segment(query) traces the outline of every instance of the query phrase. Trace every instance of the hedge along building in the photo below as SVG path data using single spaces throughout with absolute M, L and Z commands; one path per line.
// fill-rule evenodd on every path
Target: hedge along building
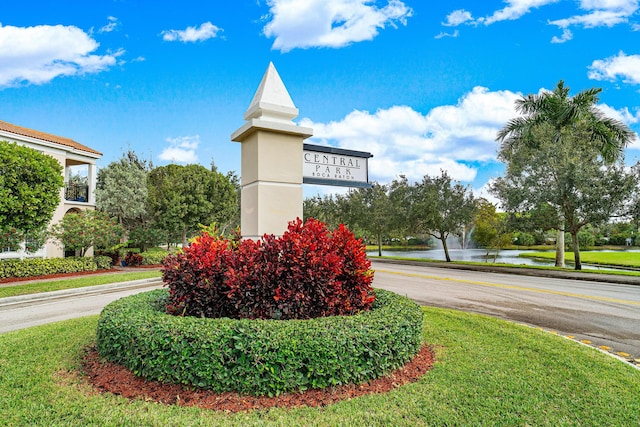
M 241 143 L 241 229 L 243 237 L 256 240 L 265 234 L 282 235 L 287 228 L 288 222 L 303 217 L 303 183 L 357 187 L 369 187 L 367 160 L 372 154 L 362 152 L 304 144 L 304 140 L 313 135 L 313 129 L 299 126 L 292 121 L 299 113 L 292 100 L 274 65 L 270 63 L 250 104 L 244 115 L 245 123 L 231 135 L 231 140 Z
M 95 209 L 95 193 L 97 172 L 96 161 L 102 157 L 102 153 L 79 143 L 71 139 L 42 132 L 0 121 L 0 141 L 6 141 L 31 148 L 54 158 L 62 165 L 65 185 L 60 191 L 60 201 L 53 214 L 51 223 L 54 224 L 60 221 L 67 213 L 90 209 Z M 53 240 L 48 240 L 44 247 L 32 254 L 27 254 L 23 251 L 7 252 L 0 248 L 0 258 L 23 258 L 28 256 L 52 258 L 64 256 L 64 249 L 59 243 Z M 71 179 L 74 171 L 86 177 L 86 183 Z

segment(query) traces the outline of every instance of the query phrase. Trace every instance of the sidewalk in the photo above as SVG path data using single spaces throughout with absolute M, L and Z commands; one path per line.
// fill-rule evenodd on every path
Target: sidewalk
M 71 295 L 105 293 L 112 292 L 123 289 L 129 289 L 142 288 L 162 285 L 162 281 L 161 277 L 124 281 L 118 281 L 106 284 L 66 289 L 54 291 L 33 293 L 29 294 L 0 298 L 0 307 L 52 299 L 63 298 Z M 8 282 L 0 283 L 0 287 L 8 287 L 26 285 L 34 283 L 45 282 L 59 281 L 85 277 L 108 276 L 116 277 L 135 272 L 142 271 L 150 271 L 161 268 L 159 267 L 113 267 L 108 271 L 87 272 L 89 274 L 71 274 L 60 277 L 44 277 L 35 279 L 19 280 Z
M 128 289 L 155 287 L 164 285 L 161 278 L 149 278 L 130 281 L 76 288 L 65 289 L 56 291 L 44 292 L 8 297 L 0 298 L 0 307 L 9 306 L 20 304 L 46 300 L 52 300 L 62 298 L 73 295 L 85 295 L 107 293 Z

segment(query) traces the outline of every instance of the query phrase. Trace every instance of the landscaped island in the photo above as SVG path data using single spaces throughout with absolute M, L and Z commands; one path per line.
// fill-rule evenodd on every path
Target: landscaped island
M 292 221 L 282 237 L 265 236 L 262 241 L 224 239 L 214 234 L 204 233 L 180 254 L 170 256 L 164 264 L 163 278 L 169 289 L 149 292 L 115 301 L 103 310 L 97 327 L 97 349 L 102 356 L 147 379 L 186 385 L 218 391 L 231 391 L 259 395 L 276 395 L 284 392 L 362 382 L 382 376 L 408 362 L 420 350 L 423 321 L 420 307 L 407 298 L 371 287 L 373 276 L 362 242 L 343 226 L 329 232 L 321 221 Z

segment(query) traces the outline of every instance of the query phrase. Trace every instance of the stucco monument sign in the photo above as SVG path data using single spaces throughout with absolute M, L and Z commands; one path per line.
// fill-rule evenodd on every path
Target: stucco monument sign
M 291 120 L 298 116 L 298 111 L 274 66 L 270 63 L 244 117 L 245 123 L 231 135 L 231 140 L 241 143 L 241 228 L 243 238 L 258 239 L 265 234 L 283 235 L 289 221 L 303 217 L 303 200 L 302 183 L 357 187 L 369 187 L 367 159 L 371 157 L 370 153 L 313 145 L 303 142 L 313 134 L 312 129 L 299 126 Z
M 371 186 L 368 180 L 368 158 L 373 157 L 370 153 L 309 144 L 303 144 L 303 183 L 313 184 L 342 186 L 353 187 L 369 187 Z

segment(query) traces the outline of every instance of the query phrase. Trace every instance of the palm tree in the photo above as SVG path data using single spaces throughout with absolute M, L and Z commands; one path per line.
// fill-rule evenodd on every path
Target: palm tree
M 561 144 L 564 131 L 575 126 L 579 122 L 586 123 L 591 133 L 591 139 L 599 143 L 600 153 L 607 162 L 615 162 L 623 152 L 624 148 L 633 140 L 634 134 L 626 125 L 619 121 L 605 116 L 595 105 L 599 100 L 598 94 L 603 90 L 599 88 L 592 88 L 579 93 L 573 97 L 568 96 L 570 89 L 564 85 L 564 81 L 560 80 L 553 92 L 544 92 L 540 94 L 529 94 L 516 101 L 516 111 L 524 115 L 510 120 L 497 134 L 497 141 L 512 145 L 524 143 L 530 146 L 535 146 L 536 142 L 532 137 L 532 130 L 543 124 L 550 125 L 553 129 L 553 143 Z
M 516 101 L 516 111 L 522 115 L 510 120 L 497 134 L 497 141 L 502 143 L 501 153 L 508 153 L 523 147 L 534 150 L 540 147 L 539 130 L 544 127 L 549 131 L 552 144 L 557 148 L 557 156 L 562 156 L 563 146 L 568 139 L 575 138 L 577 134 L 587 135 L 584 143 L 590 145 L 594 144 L 603 161 L 614 164 L 623 154 L 624 148 L 635 138 L 635 134 L 622 122 L 605 116 L 596 106 L 602 88 L 592 88 L 581 92 L 573 97 L 569 97 L 569 87 L 564 86 L 564 81 L 560 80 L 553 91 L 527 95 Z M 556 251 L 556 266 L 564 267 L 564 248 L 565 212 L 558 208 L 559 224 Z M 577 257 L 576 269 L 581 268 Z

